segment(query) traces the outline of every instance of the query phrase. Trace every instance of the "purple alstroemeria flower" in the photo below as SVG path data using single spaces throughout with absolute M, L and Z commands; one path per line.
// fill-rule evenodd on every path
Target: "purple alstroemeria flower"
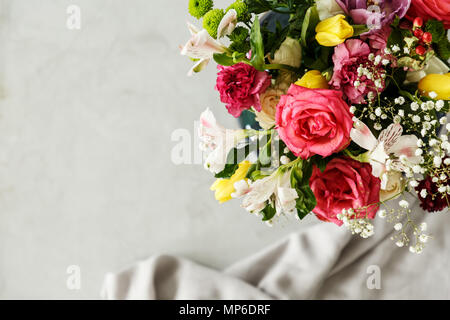
M 375 32 L 377 30 L 381 29 L 384 25 L 389 24 L 394 20 L 395 16 L 404 17 L 410 6 L 412 0 L 368 0 L 370 1 L 362 0 L 335 0 L 344 11 L 348 15 L 352 18 L 355 24 L 360 24 L 367 25 L 370 29 L 369 33 Z

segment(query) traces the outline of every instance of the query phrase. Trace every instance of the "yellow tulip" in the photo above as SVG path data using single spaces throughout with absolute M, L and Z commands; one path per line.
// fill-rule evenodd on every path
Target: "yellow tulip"
M 296 85 L 308 88 L 314 89 L 318 88 L 323 89 L 327 89 L 329 88 L 328 83 L 325 77 L 323 77 L 319 70 L 311 70 L 306 73 L 303 77 L 296 82 L 295 83 Z
M 353 36 L 354 31 L 352 26 L 345 20 L 345 16 L 341 14 L 335 16 L 324 20 L 319 23 L 316 27 L 316 39 L 320 45 L 330 47 L 335 46 L 344 42 L 348 38 Z
M 445 74 L 429 74 L 420 80 L 418 84 L 418 88 L 421 94 L 429 97 L 429 92 L 435 92 L 437 95 L 436 99 L 441 100 L 450 100 L 450 73 Z
M 223 203 L 232 199 L 231 193 L 235 192 L 234 184 L 239 181 L 245 179 L 246 176 L 251 164 L 249 161 L 245 161 L 240 163 L 238 168 L 234 174 L 228 179 L 217 179 L 211 187 L 210 190 L 215 191 L 215 199 L 219 201 L 219 203 Z

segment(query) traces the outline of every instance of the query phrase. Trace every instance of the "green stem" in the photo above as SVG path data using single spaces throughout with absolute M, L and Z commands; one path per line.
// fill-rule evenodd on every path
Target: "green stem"
M 269 70 L 280 69 L 285 69 L 293 72 L 297 72 L 300 71 L 296 68 L 288 65 L 282 64 L 266 64 L 265 63 L 264 68 Z

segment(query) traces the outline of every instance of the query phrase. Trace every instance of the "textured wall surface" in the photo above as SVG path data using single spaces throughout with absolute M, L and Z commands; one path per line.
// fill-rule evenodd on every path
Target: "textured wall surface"
M 152 0 L 39 0 L 2 0 L 0 10 L 0 84 L 2 96 L 0 102 L 0 298 L 97 298 L 105 272 L 115 271 L 156 253 L 178 254 L 210 266 L 222 268 L 300 228 L 300 224 L 284 221 L 271 229 L 239 207 L 239 201 L 218 205 L 208 187 L 214 178 L 199 165 L 175 165 L 171 162 L 172 132 L 179 127 L 189 129 L 193 135 L 194 122 L 206 107 L 212 107 L 220 122 L 232 128 L 238 123 L 227 113 L 214 90 L 215 68 L 212 63 L 205 72 L 193 78 L 185 77 L 191 62 L 179 55 L 178 45 L 185 43 L 189 36 L 185 23 L 189 18 L 187 14 L 187 0 L 156 1 Z M 67 8 L 71 3 L 81 7 L 81 30 L 68 30 L 66 26 Z M 78 265 L 81 269 L 81 290 L 68 291 L 66 270 L 69 265 Z M 218 6 L 225 6 L 229 1 L 216 1 Z M 315 217 L 309 217 L 305 225 L 315 222 Z

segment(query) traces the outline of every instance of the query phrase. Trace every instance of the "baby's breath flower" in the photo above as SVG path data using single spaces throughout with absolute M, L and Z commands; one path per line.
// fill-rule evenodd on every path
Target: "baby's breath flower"
M 441 166 L 442 162 L 442 158 L 438 156 L 435 156 L 433 159 L 433 163 L 436 168 L 439 168 Z
M 426 189 L 422 189 L 420 192 L 420 196 L 425 199 L 427 196 L 427 190 Z
M 415 180 L 411 180 L 409 183 L 412 188 L 414 188 L 418 186 L 420 184 Z
M 421 223 L 420 228 L 422 231 L 426 231 L 427 229 L 427 224 L 428 223 L 425 222 Z
M 404 200 L 402 200 L 399 202 L 399 206 L 406 209 L 407 207 L 408 209 L 409 205 L 408 201 Z
M 430 98 L 434 99 L 438 96 L 436 92 L 432 91 L 430 93 L 429 91 L 429 96 Z
M 283 155 L 283 156 L 280 157 L 280 161 L 282 165 L 285 165 L 291 162 L 289 158 L 288 157 Z
M 404 242 L 401 240 L 400 240 L 396 242 L 396 245 L 399 247 L 403 247 L 404 246 Z

